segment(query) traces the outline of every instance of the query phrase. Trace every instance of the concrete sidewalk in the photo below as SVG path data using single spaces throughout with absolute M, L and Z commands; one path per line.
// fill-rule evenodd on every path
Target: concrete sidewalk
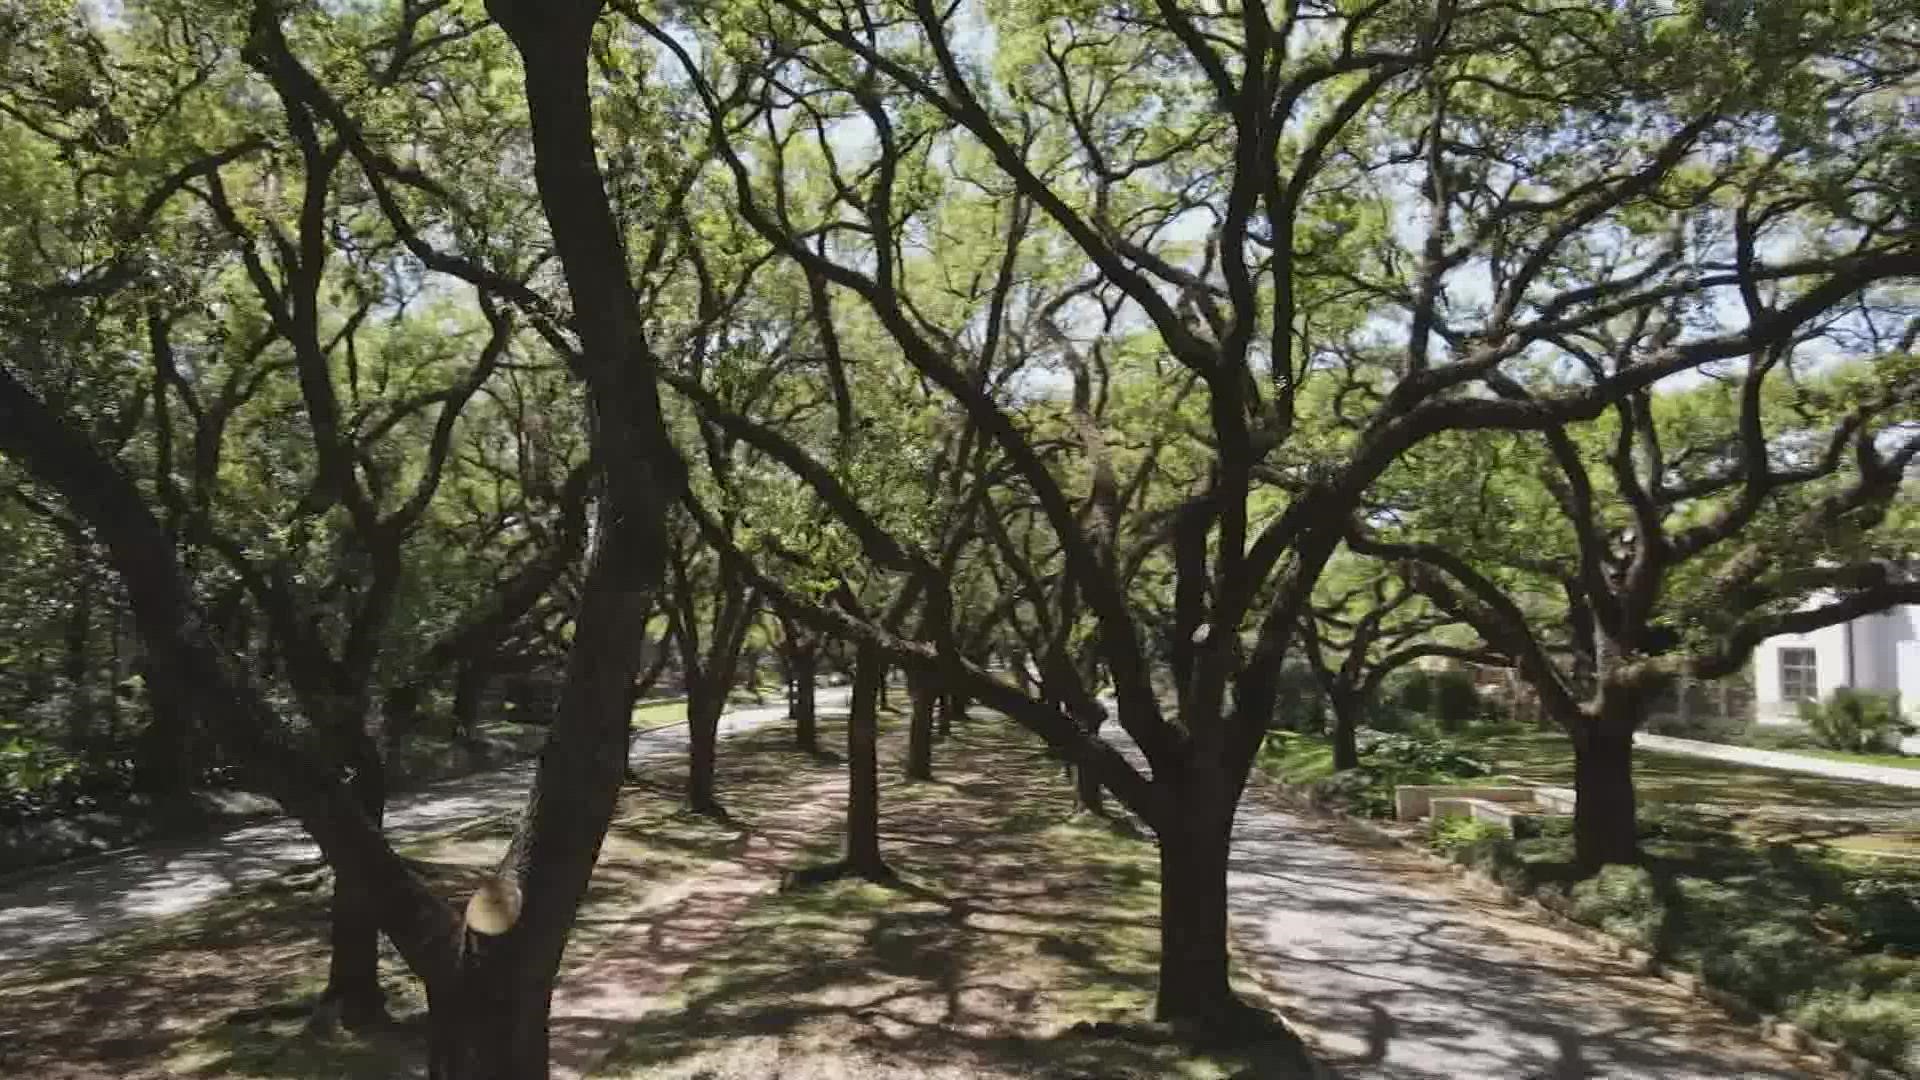
M 1570 1080 L 1590 1077 L 1611 1080 L 1781 1080 L 1820 1074 L 1806 1061 L 1777 1050 L 1712 1006 L 1596 950 L 1590 943 L 1532 920 L 1525 912 L 1410 853 L 1346 832 L 1334 821 L 1280 807 L 1256 782 L 1239 811 L 1229 899 L 1240 962 L 1281 1003 L 1287 1018 L 1338 1076 L 1395 1080 Z
M 266 880 L 320 856 L 302 829 L 289 819 L 279 818 L 190 843 L 127 851 L 39 874 L 0 890 L 0 963 L 16 962 L 56 948 L 113 934 L 154 919 L 187 911 L 234 889 Z M 532 763 L 444 782 L 393 800 L 385 821 L 388 836 L 397 844 L 522 807 L 533 776 Z M 685 724 L 645 731 L 635 738 L 631 758 L 636 762 L 683 755 L 688 745 Z M 726 736 L 786 718 L 785 704 L 733 710 L 722 718 L 721 735 Z M 822 708 L 842 707 L 847 691 L 823 689 L 818 696 Z
M 1835 760 L 1788 752 L 1774 751 L 1643 733 L 1635 734 L 1635 745 L 1644 749 L 1704 758 L 1763 768 L 1920 790 L 1920 770 Z

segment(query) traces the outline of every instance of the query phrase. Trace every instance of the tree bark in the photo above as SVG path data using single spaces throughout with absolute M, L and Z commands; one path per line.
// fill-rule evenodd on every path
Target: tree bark
M 1632 772 L 1632 726 L 1608 722 L 1604 711 L 1602 717 L 1584 720 L 1574 729 L 1576 802 L 1574 826 L 1576 861 L 1582 871 L 1590 874 L 1609 864 L 1636 864 L 1639 860 L 1636 817 L 1636 796 Z
M 1337 691 L 1327 694 L 1334 717 L 1332 736 L 1333 764 L 1336 771 L 1357 768 L 1360 762 L 1357 746 L 1357 730 L 1363 710 L 1358 696 L 1350 692 Z
M 632 684 L 640 659 L 633 643 L 643 640 L 667 557 L 666 517 L 686 487 L 685 469 L 666 431 L 618 223 L 599 169 L 588 80 L 588 53 L 602 4 L 593 0 L 535 4 L 525 0 L 487 0 L 487 11 L 512 40 L 523 61 L 537 185 L 569 292 L 589 394 L 591 433 L 601 490 L 563 690 L 552 734 L 542 753 L 528 812 L 501 869 L 523 889 L 524 907 L 500 945 L 500 958 L 457 980 L 464 1000 L 489 1002 L 489 1022 L 458 1043 L 463 1066 L 445 1071 L 434 1080 L 499 1077 L 532 1080 L 548 1075 L 547 1023 L 554 980 L 616 805 L 625 770 Z
M 888 873 L 880 853 L 878 836 L 879 792 L 877 757 L 877 709 L 885 666 L 877 647 L 863 643 L 858 650 L 847 732 L 847 748 L 849 779 L 846 862 L 847 871 L 869 878 L 884 878 Z
M 761 649 L 752 649 L 744 652 L 740 657 L 735 669 L 735 679 L 749 692 L 753 695 L 756 704 L 764 704 L 765 698 L 759 683 L 759 671 L 761 663 Z
M 1189 766 L 1186 782 L 1181 785 L 1170 822 L 1159 835 L 1161 879 L 1161 943 L 1156 1018 L 1164 1022 L 1216 1023 L 1241 1007 L 1231 991 L 1228 980 L 1227 903 L 1227 873 L 1232 807 L 1222 784 L 1196 774 L 1205 770 Z
M 963 721 L 966 717 L 966 696 L 958 690 L 950 690 L 941 697 L 941 706 L 938 719 L 938 733 L 943 739 L 952 735 L 956 721 Z
M 724 812 L 716 797 L 717 729 L 726 701 L 726 683 L 708 674 L 686 681 L 689 740 L 689 768 L 686 792 L 689 809 L 696 813 L 721 817 Z
M 1072 765 L 1076 804 L 1081 811 L 1100 816 L 1105 816 L 1104 789 L 1095 771 L 1082 765 Z M 1083 715 L 1074 717 L 1079 726 L 1091 735 L 1097 736 L 1106 719 L 1105 711 L 1096 703 L 1088 703 L 1083 706 Z
M 315 1028 L 326 1029 L 336 1020 L 346 1027 L 357 1031 L 386 1021 L 385 995 L 378 978 L 379 935 L 380 916 L 367 883 L 361 879 L 357 866 L 349 863 L 336 867 L 330 916 L 328 980 L 313 1020 Z
M 909 673 L 908 678 L 908 689 L 910 700 L 909 740 L 905 771 L 907 778 L 915 780 L 932 780 L 932 746 L 934 730 L 934 711 L 936 694 L 929 678 L 924 675 Z
M 385 996 L 378 979 L 380 916 L 371 888 L 356 865 L 336 865 L 330 916 L 328 980 L 315 1019 L 316 1027 L 329 1027 L 335 1018 L 351 1030 L 363 1028 L 386 1021 Z M 383 828 L 386 797 L 385 764 L 378 743 L 365 728 L 365 702 L 354 702 L 347 705 L 348 715 L 341 717 L 344 759 L 351 776 L 349 784 L 356 805 L 375 830 Z
M 1104 788 L 1093 770 L 1080 766 L 1074 766 L 1076 806 L 1082 811 L 1096 816 L 1105 817 L 1107 812 L 1104 802 Z
M 75 754 L 91 755 L 94 722 L 89 679 L 94 596 L 95 590 L 90 571 L 85 561 L 86 553 L 84 546 L 76 544 L 74 550 L 76 563 L 75 594 L 69 613 L 65 639 L 64 674 L 68 699 L 66 703 L 69 746 Z
M 455 738 L 466 739 L 475 737 L 478 727 L 480 707 L 489 680 L 483 663 L 469 663 L 461 665 L 455 676 L 451 721 L 451 733 Z
M 175 685 L 155 672 L 151 654 L 141 656 L 135 665 L 146 687 L 147 718 L 145 727 L 136 742 L 134 784 L 138 790 L 151 795 L 171 795 L 186 792 L 196 780 L 195 722 L 189 706 L 174 689 Z
M 795 726 L 796 745 L 801 751 L 811 754 L 818 753 L 817 716 L 817 652 L 814 648 L 795 649 L 790 655 L 790 672 L 792 680 L 792 694 L 791 711 Z

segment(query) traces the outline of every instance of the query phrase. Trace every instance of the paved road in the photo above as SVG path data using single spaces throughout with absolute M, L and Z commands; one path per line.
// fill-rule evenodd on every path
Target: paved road
M 1397 848 L 1379 848 L 1323 819 L 1276 807 L 1264 792 L 1251 790 L 1238 818 L 1229 891 L 1241 963 L 1273 991 L 1291 1021 L 1339 1076 L 1409 1080 L 1570 1080 L 1587 1077 L 1625 1080 L 1777 1080 L 1811 1075 L 1799 1059 L 1771 1049 L 1717 1010 L 1596 950 Z
M 238 828 L 214 838 L 179 845 L 133 850 L 39 875 L 0 890 L 0 963 L 14 962 L 54 948 L 127 930 L 149 920 L 189 910 L 240 886 L 258 882 L 318 858 L 318 852 L 297 824 L 283 818 Z M 523 804 L 534 770 L 530 763 L 441 783 L 394 800 L 387 814 L 387 831 L 394 840 L 404 841 L 464 824 L 476 818 L 517 809 Z M 684 724 L 643 733 L 635 739 L 631 757 L 636 763 L 681 756 L 688 745 Z M 785 704 L 730 711 L 722 720 L 723 737 L 785 718 Z M 844 705 L 846 690 L 821 689 L 818 704 L 828 708 Z
M 1693 756 L 1764 768 L 1915 789 L 1920 789 L 1920 770 L 1835 760 L 1787 752 L 1773 751 L 1636 732 L 1634 744 L 1645 749 Z

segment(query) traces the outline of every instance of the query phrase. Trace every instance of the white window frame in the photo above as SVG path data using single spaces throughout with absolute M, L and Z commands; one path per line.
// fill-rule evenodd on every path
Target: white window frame
M 1818 653 L 1816 649 L 1802 646 L 1783 646 L 1778 649 L 1779 676 L 1781 699 L 1788 702 L 1817 701 L 1819 697 L 1818 666 Z

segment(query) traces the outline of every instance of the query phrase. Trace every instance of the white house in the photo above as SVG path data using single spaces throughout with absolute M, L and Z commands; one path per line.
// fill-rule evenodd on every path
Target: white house
M 1762 641 L 1753 654 L 1755 709 L 1757 722 L 1777 724 L 1796 721 L 1799 702 L 1826 698 L 1833 690 L 1844 687 L 1900 693 L 1902 709 L 1910 719 L 1920 715 L 1920 606 L 1907 605 L 1803 634 L 1782 635 Z

